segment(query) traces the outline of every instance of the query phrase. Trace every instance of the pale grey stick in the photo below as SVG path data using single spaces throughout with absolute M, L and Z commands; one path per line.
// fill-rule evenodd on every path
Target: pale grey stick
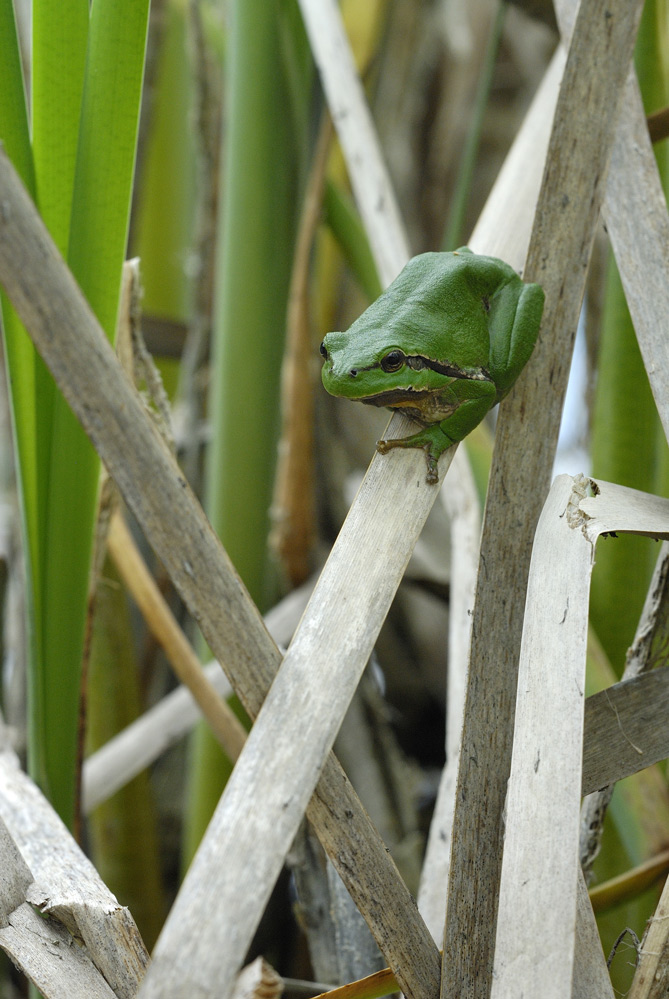
M 179 686 L 84 761 L 81 787 L 82 809 L 86 814 L 121 788 L 190 730 L 202 716 L 189 690 L 183 686 Z M 270 633 L 279 646 L 287 645 L 306 604 L 313 583 L 308 583 L 288 595 L 265 616 L 265 622 Z M 229 697 L 233 688 L 218 662 L 212 662 L 203 667 L 208 678 L 222 697 Z

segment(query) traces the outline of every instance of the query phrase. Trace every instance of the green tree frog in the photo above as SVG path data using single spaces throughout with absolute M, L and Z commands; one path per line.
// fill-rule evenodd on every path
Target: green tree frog
M 475 254 L 465 246 L 453 252 L 427 253 L 414 257 L 387 289 L 346 332 L 329 332 L 319 348 L 324 360 L 321 380 L 330 394 L 402 411 L 424 428 L 407 438 L 379 441 L 376 448 L 383 454 L 395 447 L 423 448 L 426 454 L 428 483 L 438 482 L 437 461 L 442 452 L 463 439 L 509 391 L 535 348 L 545 296 L 540 285 L 525 283 L 509 265 L 495 258 Z

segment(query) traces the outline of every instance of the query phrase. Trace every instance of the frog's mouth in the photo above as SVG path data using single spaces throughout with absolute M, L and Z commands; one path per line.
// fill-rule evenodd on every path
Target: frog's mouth
M 396 388 L 359 400 L 367 404 L 402 411 L 404 415 L 424 426 L 429 426 L 445 419 L 454 413 L 460 405 L 459 401 L 430 390 L 417 390 L 409 388 Z
M 381 407 L 395 408 L 398 407 L 414 407 L 419 409 L 422 401 L 427 399 L 434 394 L 434 390 L 418 390 L 408 387 L 406 388 L 397 388 L 381 392 L 375 395 L 366 397 L 360 400 L 366 404 Z

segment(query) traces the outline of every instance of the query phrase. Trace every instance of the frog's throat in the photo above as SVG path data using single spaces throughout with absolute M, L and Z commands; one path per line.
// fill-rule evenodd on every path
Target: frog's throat
M 426 427 L 436 424 L 452 415 L 459 407 L 461 401 L 445 399 L 433 391 L 404 389 L 391 390 L 360 400 L 367 404 L 399 410 L 411 419 Z

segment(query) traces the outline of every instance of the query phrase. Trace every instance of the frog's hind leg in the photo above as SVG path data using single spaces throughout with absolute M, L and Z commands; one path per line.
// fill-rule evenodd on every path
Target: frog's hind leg
M 491 339 L 490 367 L 495 377 L 500 399 L 504 397 L 531 356 L 538 335 L 544 300 L 543 290 L 537 284 L 525 284 L 519 296 L 511 285 L 506 286 L 498 292 L 491 304 L 491 325 L 501 330 L 509 330 L 508 337 L 496 336 Z

